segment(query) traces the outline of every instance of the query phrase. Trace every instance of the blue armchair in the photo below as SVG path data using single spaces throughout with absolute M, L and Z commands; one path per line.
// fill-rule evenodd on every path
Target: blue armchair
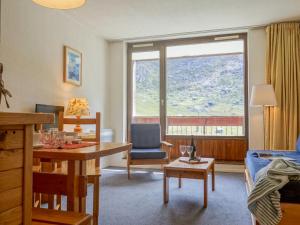
M 132 149 L 128 153 L 127 163 L 128 175 L 128 180 L 130 177 L 130 165 L 139 165 L 168 164 L 170 160 L 171 152 L 173 145 L 165 141 L 161 141 L 161 137 L 160 126 L 159 124 L 131 124 L 131 135 Z

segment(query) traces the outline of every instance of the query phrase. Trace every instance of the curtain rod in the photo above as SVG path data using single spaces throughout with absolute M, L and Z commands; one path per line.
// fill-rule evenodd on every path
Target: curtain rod
M 265 27 L 270 24 L 265 24 L 261 25 L 245 26 L 244 26 L 232 28 L 217 29 L 198 31 L 188 32 L 178 33 L 174 33 L 162 35 L 147 36 L 131 38 L 117 39 L 112 39 L 108 41 L 113 42 L 117 42 L 121 41 L 128 42 L 133 42 L 142 41 L 164 39 L 173 38 L 179 36 L 183 37 L 184 36 L 192 36 L 197 35 L 214 33 L 223 32 L 239 32 L 242 30 L 252 29 L 265 28 Z

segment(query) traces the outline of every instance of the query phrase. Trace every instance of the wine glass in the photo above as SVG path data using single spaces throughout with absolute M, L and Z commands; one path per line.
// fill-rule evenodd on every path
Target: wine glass
M 180 145 L 180 150 L 182 157 L 184 156 L 187 150 L 186 147 L 188 146 Z
M 48 131 L 44 130 L 42 132 L 41 142 L 42 144 L 46 144 L 46 145 L 50 144 L 50 133 L 49 135 Z
M 191 158 L 191 154 L 193 150 L 193 146 L 186 146 L 188 155 L 189 155 L 189 158 Z
M 59 131 L 56 137 L 56 144 L 60 149 L 64 147 L 64 144 L 65 136 L 64 132 Z

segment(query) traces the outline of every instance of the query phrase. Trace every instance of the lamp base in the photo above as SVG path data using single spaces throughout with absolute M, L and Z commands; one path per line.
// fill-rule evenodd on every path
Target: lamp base
M 82 129 L 80 125 L 80 116 L 76 116 L 77 122 L 77 123 L 74 129 L 74 132 L 79 133 L 83 132 L 82 131 Z
M 76 125 L 74 129 L 74 132 L 79 133 L 83 132 L 82 131 L 82 127 L 81 129 L 80 125 Z

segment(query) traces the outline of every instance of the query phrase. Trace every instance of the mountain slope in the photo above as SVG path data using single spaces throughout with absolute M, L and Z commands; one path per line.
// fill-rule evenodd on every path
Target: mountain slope
M 167 59 L 167 107 L 168 115 L 177 116 L 196 116 L 200 115 L 205 116 L 240 116 L 244 115 L 244 81 L 243 54 L 232 54 L 228 55 L 205 56 L 174 58 Z M 136 88 L 136 115 L 150 116 L 159 115 L 159 60 L 141 60 L 134 63 L 134 68 Z

